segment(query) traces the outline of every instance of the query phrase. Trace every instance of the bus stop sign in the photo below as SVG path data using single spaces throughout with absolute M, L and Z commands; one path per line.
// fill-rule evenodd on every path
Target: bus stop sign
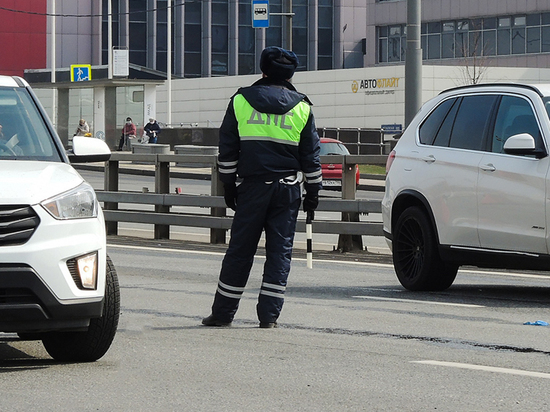
M 253 0 L 252 5 L 252 16 L 253 20 L 252 22 L 253 28 L 269 28 L 269 23 L 268 0 Z

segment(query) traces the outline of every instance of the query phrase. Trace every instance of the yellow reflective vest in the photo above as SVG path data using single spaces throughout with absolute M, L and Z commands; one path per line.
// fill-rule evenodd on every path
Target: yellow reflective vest
M 268 141 L 295 146 L 298 146 L 300 141 L 300 135 L 308 120 L 311 110 L 310 105 L 303 101 L 300 102 L 285 114 L 273 114 L 261 113 L 253 108 L 243 95 L 239 94 L 233 98 L 233 105 L 234 111 L 238 124 L 238 130 L 241 141 Z

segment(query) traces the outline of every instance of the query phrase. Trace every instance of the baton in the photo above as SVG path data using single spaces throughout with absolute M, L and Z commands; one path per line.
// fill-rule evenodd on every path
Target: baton
M 306 215 L 306 240 L 307 244 L 306 246 L 307 258 L 307 268 L 312 269 L 312 220 L 314 220 L 314 211 L 308 211 Z

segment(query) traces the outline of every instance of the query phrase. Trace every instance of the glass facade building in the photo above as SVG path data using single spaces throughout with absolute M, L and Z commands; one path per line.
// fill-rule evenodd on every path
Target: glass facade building
M 166 73 L 168 9 L 171 6 L 172 26 L 172 74 L 185 78 L 252 74 L 258 72 L 259 53 L 266 46 L 274 45 L 282 47 L 285 43 L 285 20 L 289 17 L 282 14 L 285 0 L 269 0 L 269 27 L 265 29 L 252 28 L 252 0 L 203 0 L 199 1 L 167 0 L 112 0 L 113 47 L 129 48 L 129 63 Z M 340 64 L 335 55 L 336 28 L 335 13 L 335 0 L 292 0 L 292 49 L 298 56 L 300 63 L 298 70 L 326 70 L 337 68 Z M 107 64 L 108 36 L 108 0 L 102 0 L 101 64 Z

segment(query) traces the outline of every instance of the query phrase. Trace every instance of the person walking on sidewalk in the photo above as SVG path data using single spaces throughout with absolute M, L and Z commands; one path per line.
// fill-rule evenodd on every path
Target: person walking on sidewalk
M 266 259 L 263 272 L 263 280 L 256 307 L 261 329 L 275 327 L 282 309 L 290 266 L 297 216 L 300 207 L 302 194 L 300 185 L 303 175 L 306 194 L 303 203 L 304 211 L 314 211 L 318 204 L 318 193 L 321 188 L 322 179 L 319 155 L 320 144 L 309 99 L 297 91 L 290 81 L 298 65 L 297 56 L 293 52 L 277 47 L 268 47 L 261 53 L 260 66 L 263 76 L 251 86 L 239 89 L 231 99 L 220 129 L 218 162 L 220 178 L 224 185 L 224 197 L 227 206 L 235 211 L 231 232 L 231 239 L 223 261 L 211 313 L 201 324 L 208 326 L 228 326 L 232 323 L 247 282 L 261 235 L 265 229 Z M 242 183 L 236 186 L 237 176 L 242 178 Z

